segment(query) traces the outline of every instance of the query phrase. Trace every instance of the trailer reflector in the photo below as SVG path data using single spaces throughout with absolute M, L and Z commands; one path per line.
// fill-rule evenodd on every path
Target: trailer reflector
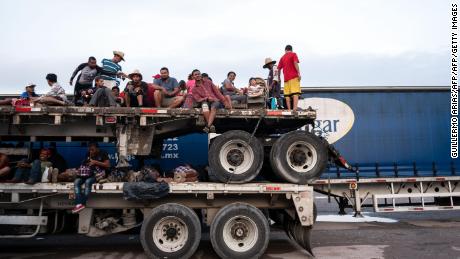
M 105 119 L 105 123 L 109 124 L 113 124 L 117 122 L 117 117 L 115 116 L 106 116 Z
M 30 112 L 32 108 L 29 106 L 30 107 L 24 106 L 16 106 L 15 109 L 16 112 Z
M 268 110 L 267 113 L 267 115 L 272 116 L 278 116 L 282 114 L 282 112 L 278 110 Z
M 281 187 L 279 186 L 266 186 L 265 189 L 265 191 L 281 191 Z
M 158 110 L 157 109 L 149 108 L 141 108 L 141 112 L 144 113 L 154 114 L 158 113 Z

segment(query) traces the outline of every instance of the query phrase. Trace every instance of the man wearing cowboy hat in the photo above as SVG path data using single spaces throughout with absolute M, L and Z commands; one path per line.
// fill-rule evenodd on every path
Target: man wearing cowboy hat
M 277 106 L 281 106 L 280 97 L 281 88 L 280 85 L 280 78 L 278 69 L 276 65 L 275 66 L 276 62 L 270 58 L 266 58 L 265 63 L 263 67 L 265 69 L 269 69 L 269 72 L 267 80 L 268 85 L 269 89 L 269 96 L 272 101 L 274 97 L 276 104 L 272 107 L 269 103 L 269 107 L 273 109 L 279 107 Z
M 124 90 L 125 93 L 124 98 L 125 103 L 127 107 L 154 107 L 154 92 L 156 89 L 160 89 L 160 87 L 142 81 L 142 75 L 138 69 L 137 69 L 128 75 L 131 80 L 126 86 Z
M 111 88 L 119 84 L 117 78 L 122 78 L 123 80 L 127 77 L 125 73 L 122 72 L 122 68 L 118 63 L 125 60 L 124 59 L 124 53 L 120 51 L 113 51 L 114 57 L 111 59 L 103 59 L 102 62 L 102 76 L 104 81 L 104 85 L 109 88 Z

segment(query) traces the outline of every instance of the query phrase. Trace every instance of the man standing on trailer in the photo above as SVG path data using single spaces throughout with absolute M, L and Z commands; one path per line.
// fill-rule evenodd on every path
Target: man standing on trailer
M 73 83 L 73 80 L 78 73 L 80 72 L 75 83 L 74 94 L 74 103 L 81 102 L 80 98 L 85 95 L 87 90 L 93 88 L 93 81 L 97 75 L 101 74 L 102 68 L 97 65 L 97 62 L 95 57 L 92 56 L 88 58 L 88 62 L 80 64 L 74 71 L 71 77 L 69 82 L 72 87 Z
M 300 82 L 301 78 L 299 66 L 299 60 L 296 53 L 294 53 L 291 45 L 287 45 L 285 48 L 285 53 L 279 62 L 278 66 L 279 72 L 283 71 L 284 79 L 284 94 L 286 101 L 287 109 L 291 111 L 291 108 L 295 111 L 299 108 L 297 107 L 299 96 L 301 93 Z M 293 101 L 291 106 L 291 96 Z
M 124 53 L 120 51 L 113 51 L 114 57 L 111 59 L 103 59 L 102 62 L 102 71 L 101 73 L 104 80 L 104 85 L 110 89 L 115 86 L 118 86 L 119 82 L 118 82 L 117 78 L 121 78 L 124 79 L 128 76 L 126 74 L 122 72 L 122 67 L 118 64 L 122 61 L 124 61 Z
M 269 92 L 270 102 L 268 103 L 268 107 L 272 109 L 277 109 L 277 108 L 282 106 L 281 102 L 280 101 L 280 93 L 281 89 L 280 82 L 280 78 L 278 68 L 275 61 L 270 58 L 266 58 L 265 63 L 263 67 L 265 69 L 269 69 L 269 73 L 267 79 L 268 86 L 269 88 Z

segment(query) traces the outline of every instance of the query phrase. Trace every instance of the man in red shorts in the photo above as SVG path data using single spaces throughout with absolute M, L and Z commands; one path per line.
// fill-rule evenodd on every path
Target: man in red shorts
M 292 105 L 292 109 L 296 112 L 299 96 L 301 94 L 300 81 L 301 79 L 299 67 L 299 60 L 296 53 L 292 52 L 292 46 L 288 44 L 285 48 L 285 53 L 279 62 L 278 68 L 281 73 L 282 70 L 284 77 L 284 91 L 283 89 L 285 100 L 286 98 L 287 109 L 291 111 L 291 96 L 293 101 Z

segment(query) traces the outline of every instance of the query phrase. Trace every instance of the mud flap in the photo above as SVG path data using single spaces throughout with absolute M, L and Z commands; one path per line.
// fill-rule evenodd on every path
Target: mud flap
M 120 158 L 120 162 L 127 159 L 125 158 L 129 155 L 149 155 L 151 152 L 153 138 L 155 130 L 153 126 L 146 126 L 142 127 L 133 125 L 117 125 L 117 146 Z

